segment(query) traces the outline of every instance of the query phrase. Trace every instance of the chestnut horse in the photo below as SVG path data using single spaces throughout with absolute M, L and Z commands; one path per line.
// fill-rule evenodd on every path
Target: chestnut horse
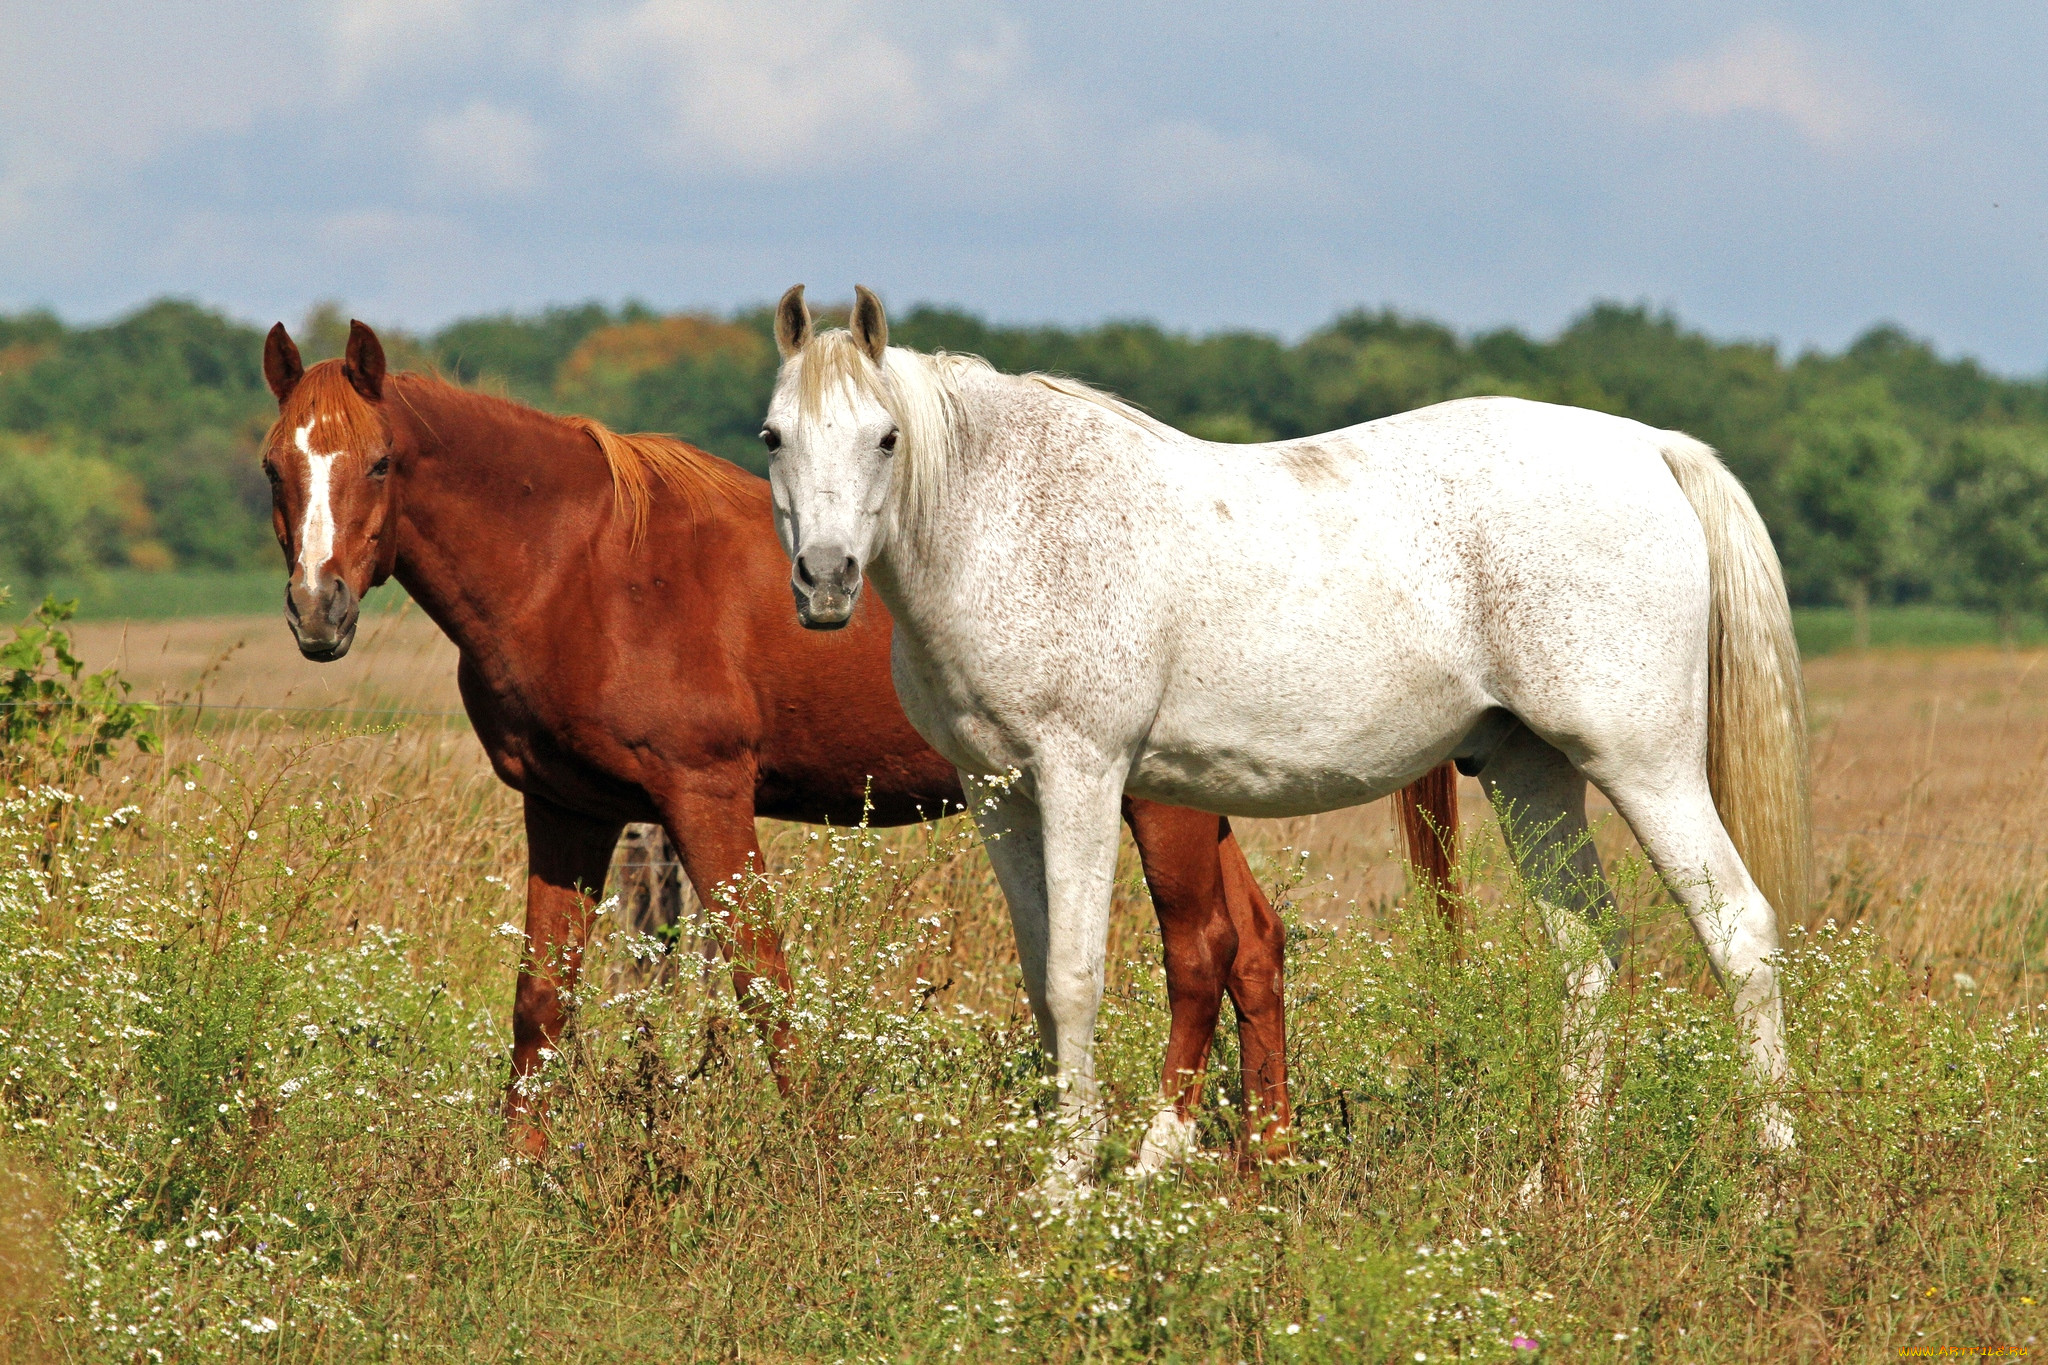
M 875 603 L 835 638 L 801 630 L 789 610 L 786 561 L 773 531 L 766 481 L 668 437 L 620 436 L 589 420 L 556 417 L 414 373 L 387 374 L 382 347 L 369 327 L 354 322 L 344 358 L 306 367 L 281 323 L 269 333 L 263 364 L 281 411 L 264 449 L 276 533 L 290 572 L 285 614 L 305 657 L 339 659 L 352 642 L 361 596 L 394 576 L 457 646 L 463 704 L 499 778 L 523 795 L 528 851 L 526 950 L 514 1002 L 512 1072 L 504 1107 L 516 1146 L 544 1151 L 538 1101 L 522 1084 L 556 1044 L 612 851 L 626 822 L 657 821 L 667 830 L 701 902 L 728 918 L 736 990 L 744 1002 L 757 975 L 788 985 L 781 940 L 732 905 L 735 880 L 764 867 L 754 817 L 843 824 L 907 824 L 962 805 L 958 774 L 911 730 L 891 688 L 889 616 Z M 1123 803 L 1162 929 L 1171 1016 L 1162 1087 L 1183 1125 L 1194 1102 L 1225 990 L 1235 1003 L 1253 1141 L 1276 1140 L 1289 1122 L 1282 1005 L 1282 928 L 1222 818 L 1134 799 Z M 1447 829 L 1440 801 L 1424 817 Z

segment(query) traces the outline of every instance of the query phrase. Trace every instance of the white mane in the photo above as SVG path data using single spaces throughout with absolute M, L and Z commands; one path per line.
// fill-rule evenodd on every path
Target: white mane
M 966 380 L 985 377 L 1036 385 L 1059 395 L 1088 403 L 1153 435 L 1177 438 L 1182 434 L 1120 398 L 1075 379 L 1039 372 L 1008 376 L 977 355 L 945 352 L 926 353 L 890 346 L 878 367 L 843 329 L 820 332 L 802 349 L 798 381 L 798 410 L 807 416 L 821 412 L 829 396 L 844 386 L 881 404 L 899 427 L 898 472 L 894 481 L 900 519 L 907 525 L 920 525 L 936 510 L 963 434 L 962 405 Z

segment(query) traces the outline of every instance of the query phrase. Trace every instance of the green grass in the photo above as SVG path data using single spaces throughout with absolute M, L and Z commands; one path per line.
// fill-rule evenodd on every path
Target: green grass
M 281 570 L 236 571 L 178 570 L 161 574 L 117 569 L 61 580 L 44 587 L 16 585 L 16 601 L 27 604 L 47 592 L 79 599 L 79 621 L 179 619 L 268 613 L 279 609 L 286 580 Z M 1949 607 L 1918 605 L 1878 608 L 1872 612 L 1872 646 L 1884 649 L 1936 649 L 2000 643 L 1994 621 L 1987 615 Z M 1811 657 L 1849 649 L 1852 628 L 1847 608 L 1795 607 L 1794 624 L 1802 652 Z M 390 610 L 406 600 L 402 589 L 390 582 L 369 597 L 367 610 Z M 2021 626 L 2017 643 L 2029 647 L 2048 644 L 2048 624 L 2031 620 Z
M 1919 649 L 1932 650 L 2001 643 L 1993 616 L 1938 604 L 1873 608 L 1871 615 L 1871 647 L 1879 649 Z M 1850 611 L 1845 607 L 1794 607 L 1794 628 L 1803 654 L 1810 658 L 1850 649 L 1854 630 Z M 2014 643 L 2027 648 L 2048 644 L 2048 625 L 2030 617 L 2019 624 Z
M 157 620 L 260 614 L 281 610 L 286 581 L 282 568 L 271 570 L 178 570 L 161 573 L 118 568 L 56 580 L 46 585 L 16 584 L 16 603 L 31 604 L 47 593 L 79 600 L 78 621 Z M 367 600 L 366 610 L 385 611 L 404 601 L 405 593 L 393 582 L 376 590 Z

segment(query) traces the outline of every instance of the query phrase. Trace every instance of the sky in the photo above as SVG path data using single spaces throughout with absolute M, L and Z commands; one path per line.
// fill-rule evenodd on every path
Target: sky
M 1506 324 L 1551 333 L 1597 298 L 1649 303 L 1717 335 L 1835 348 L 1884 320 L 2009 373 L 2048 373 L 2048 5 L 1987 0 L 1967 5 L 1816 3 L 1232 3 L 599 0 L 0 0 L 0 311 L 47 305 L 74 322 L 107 318 L 166 293 L 199 299 L 253 322 L 298 318 L 324 298 L 380 324 L 427 328 L 459 316 L 591 299 L 722 309 L 766 302 L 797 280 L 828 300 L 866 282 L 896 309 L 921 301 L 960 306 L 1000 321 L 1080 323 L 1139 316 L 1191 331 L 1243 326 L 1296 337 L 1343 309 L 1388 305 L 1472 331 Z

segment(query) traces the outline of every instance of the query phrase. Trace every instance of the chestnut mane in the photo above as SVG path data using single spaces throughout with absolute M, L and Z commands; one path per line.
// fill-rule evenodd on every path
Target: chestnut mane
M 413 407 L 412 393 L 454 396 L 482 407 L 507 407 L 582 434 L 604 455 L 613 483 L 616 508 L 631 524 L 629 544 L 636 545 L 643 539 L 657 481 L 679 494 L 694 517 L 706 513 L 710 497 L 738 498 L 748 489 L 748 476 L 735 466 L 676 438 L 656 433 L 618 433 L 593 418 L 577 415 L 559 416 L 465 388 L 432 374 L 405 372 L 388 376 L 386 397 Z M 358 393 L 344 374 L 341 360 L 327 360 L 309 367 L 288 396 L 266 438 L 266 448 L 289 449 L 297 429 L 318 421 L 323 448 L 366 455 L 381 449 L 388 438 L 377 409 Z

